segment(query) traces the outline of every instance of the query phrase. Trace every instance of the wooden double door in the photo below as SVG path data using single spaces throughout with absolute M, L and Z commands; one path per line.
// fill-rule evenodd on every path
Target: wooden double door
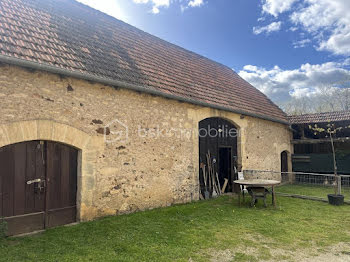
M 7 235 L 13 235 L 31 232 L 74 222 L 76 221 L 77 167 L 77 162 L 78 152 L 75 148 L 59 143 L 48 141 L 29 141 L 10 145 L 0 148 L 0 216 L 7 224 Z

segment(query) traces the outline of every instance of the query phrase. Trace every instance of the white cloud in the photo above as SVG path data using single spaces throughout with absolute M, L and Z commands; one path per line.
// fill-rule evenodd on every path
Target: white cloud
M 278 22 L 273 22 L 270 24 L 266 26 L 258 27 L 253 27 L 253 33 L 257 35 L 262 33 L 266 33 L 268 34 L 272 32 L 279 31 L 282 23 L 280 21 Z
M 275 102 L 287 101 L 294 97 L 311 96 L 318 93 L 321 88 L 327 87 L 331 87 L 343 81 L 350 81 L 350 71 L 346 69 L 342 68 L 350 62 L 346 60 L 341 63 L 331 62 L 313 65 L 309 64 L 304 64 L 299 68 L 291 70 L 284 70 L 277 66 L 273 67 L 272 69 L 268 69 L 251 65 L 246 65 L 239 73 L 240 76 L 271 98 Z
M 305 30 L 317 36 L 316 40 L 318 43 L 318 50 L 326 50 L 338 55 L 350 56 L 350 0 L 305 0 L 306 6 L 293 12 L 290 17 L 292 22 L 297 25 L 299 25 Z
M 204 4 L 204 0 L 157 0 L 133 0 L 134 3 L 139 4 L 151 4 L 152 6 L 151 12 L 155 14 L 157 14 L 160 12 L 160 8 L 166 8 L 170 6 L 172 4 L 176 2 L 177 2 L 181 3 L 180 7 L 182 12 L 188 8 L 193 7 L 199 7 L 203 5 Z M 185 5 L 184 3 L 185 1 Z
M 302 29 L 309 33 L 311 39 L 315 41 L 317 50 L 328 51 L 337 55 L 350 56 L 350 0 L 262 0 L 263 3 L 262 8 L 263 13 L 277 17 L 282 13 L 288 13 L 293 30 Z
M 304 39 L 297 41 L 293 42 L 293 47 L 296 48 L 302 48 L 306 46 L 313 41 L 309 40 L 311 39 Z
M 100 1 L 92 0 L 76 0 L 95 9 L 100 10 L 100 11 L 124 21 L 126 22 L 130 19 L 128 17 L 117 2 L 118 1 L 104 0 L 98 0 Z
M 159 8 L 162 7 L 169 7 L 170 3 L 170 0 L 133 0 L 134 3 L 139 4 L 146 4 L 151 3 L 152 5 L 151 13 L 158 14 L 160 12 Z
M 276 17 L 281 13 L 282 13 L 291 9 L 292 5 L 298 0 L 264 0 L 263 3 L 263 7 L 262 5 L 263 12 L 267 13 Z
M 191 0 L 188 4 L 188 6 L 193 7 L 198 7 L 204 4 L 203 0 Z

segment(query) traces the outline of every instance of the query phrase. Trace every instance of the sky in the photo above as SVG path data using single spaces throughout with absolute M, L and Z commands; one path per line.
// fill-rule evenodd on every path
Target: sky
M 276 103 L 283 103 L 295 98 L 318 95 L 324 87 L 341 87 L 343 83 L 350 81 L 350 0 L 78 0 L 81 2 L 126 22 L 142 30 L 230 67 L 242 77 L 268 96 Z

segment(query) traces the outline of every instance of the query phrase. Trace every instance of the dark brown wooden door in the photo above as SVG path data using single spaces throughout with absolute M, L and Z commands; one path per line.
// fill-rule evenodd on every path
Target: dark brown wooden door
M 77 181 L 77 150 L 66 145 L 52 142 L 47 142 L 47 214 L 46 218 L 47 227 L 52 227 L 71 223 L 76 221 L 76 203 Z
M 30 141 L 11 145 L 0 148 L 0 217 L 4 217 L 7 224 L 8 230 L 7 234 L 12 235 L 30 232 L 58 225 L 74 222 L 76 219 L 76 204 L 77 150 L 68 146 L 57 143 L 41 141 Z
M 32 142 L 20 143 L 11 145 L 0 148 L 0 195 L 2 199 L 0 206 L 0 217 L 5 217 L 8 228 L 8 234 L 11 235 L 44 229 L 45 188 L 40 187 L 39 183 L 31 182 L 39 179 L 45 181 L 44 152 L 44 145 L 37 141 L 30 141 Z

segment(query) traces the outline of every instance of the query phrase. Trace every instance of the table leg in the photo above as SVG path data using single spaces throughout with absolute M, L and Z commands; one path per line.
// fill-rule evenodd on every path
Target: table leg
M 239 207 L 241 207 L 241 192 L 242 192 L 240 189 L 238 195 Z
M 272 186 L 272 203 L 275 208 L 276 206 L 276 197 L 275 193 L 274 186 Z

